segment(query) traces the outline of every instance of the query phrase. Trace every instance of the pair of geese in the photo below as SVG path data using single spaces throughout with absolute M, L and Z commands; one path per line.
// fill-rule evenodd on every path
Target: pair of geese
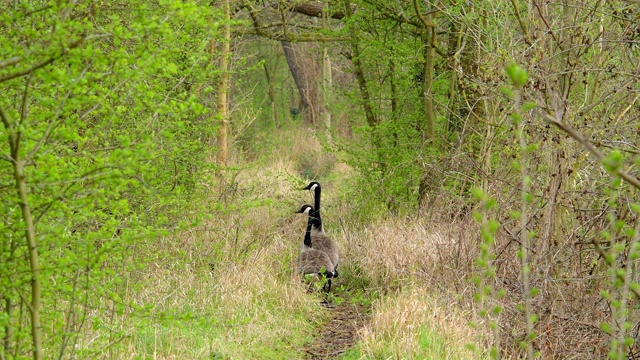
M 301 207 L 296 213 L 303 213 L 308 214 L 308 221 L 303 244 L 301 248 L 301 252 L 297 260 L 299 272 L 304 276 L 311 274 L 317 274 L 328 279 L 323 288 L 326 292 L 330 291 L 331 287 L 331 279 L 338 276 L 337 268 L 339 260 L 339 256 L 337 247 L 331 238 L 325 234 L 320 214 L 320 207 L 321 187 L 319 183 L 314 181 L 309 184 L 304 190 L 310 190 L 314 192 L 314 206 L 306 204 Z

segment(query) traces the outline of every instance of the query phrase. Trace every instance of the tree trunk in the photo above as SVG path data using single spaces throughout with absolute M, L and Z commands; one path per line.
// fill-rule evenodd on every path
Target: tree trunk
M 26 243 L 31 275 L 31 298 L 28 306 L 31 320 L 31 337 L 33 349 L 32 355 L 34 360 L 38 360 L 43 359 L 42 336 L 42 328 L 40 318 L 41 290 L 39 256 L 39 252 L 37 243 L 35 226 L 28 197 L 27 181 L 25 171 L 26 160 L 20 158 L 20 130 L 15 128 L 12 124 L 4 110 L 0 108 L 0 117 L 7 133 L 11 152 L 10 156 L 13 167 L 13 175 L 15 182 L 15 186 L 24 223 Z
M 31 332 L 33 348 L 33 359 L 38 360 L 43 359 L 43 353 L 41 331 L 40 313 L 41 291 L 39 257 L 38 246 L 36 240 L 35 227 L 28 199 L 28 193 L 24 168 L 25 162 L 19 159 L 18 148 L 18 144 L 13 158 L 14 170 L 14 176 L 16 183 L 17 192 L 20 200 L 20 206 L 25 224 L 25 234 L 29 251 L 28 252 L 31 274 L 31 300 L 29 309 L 31 316 Z
M 223 43 L 220 66 L 221 76 L 218 87 L 217 114 L 220 124 L 218 131 L 217 140 L 218 147 L 217 160 L 218 166 L 226 166 L 228 161 L 228 138 L 229 118 L 227 102 L 229 86 L 229 66 L 230 44 L 230 7 L 229 0 L 224 0 L 224 4 L 225 22 L 223 26 Z
M 460 67 L 462 71 L 462 75 L 459 80 L 462 96 L 467 108 L 469 118 L 473 124 L 477 124 L 483 118 L 485 106 L 481 100 L 483 96 L 475 85 L 474 80 L 480 78 L 480 60 L 484 54 L 482 52 L 483 44 L 486 40 L 482 31 L 479 37 L 473 35 L 469 29 L 466 29 L 467 33 L 468 44 L 462 52 L 460 62 Z M 476 25 L 482 28 L 488 26 L 485 12 L 483 12 L 481 19 L 481 23 Z M 474 8 L 468 11 L 476 11 Z
M 540 226 L 541 230 L 541 234 L 540 238 L 541 242 L 541 253 L 545 255 L 557 245 L 556 223 L 558 219 L 557 208 L 561 200 L 562 188 L 566 171 L 561 148 L 550 153 L 547 160 L 548 174 L 546 177 L 548 180 L 545 191 L 544 197 L 548 202 L 544 211 Z
M 389 64 L 389 77 L 390 99 L 391 115 L 392 121 L 396 121 L 399 117 L 398 106 L 398 93 L 396 81 L 396 62 L 395 58 L 396 54 L 392 50 L 392 55 Z M 393 145 L 394 147 L 398 145 L 398 132 L 395 128 L 392 135 L 393 137 Z
M 362 67 L 361 59 L 361 53 L 356 31 L 352 27 L 350 32 L 351 34 L 351 42 L 350 42 L 352 53 L 352 57 L 351 59 L 354 66 L 354 73 L 356 77 L 360 91 L 362 100 L 362 105 L 364 109 L 367 122 L 372 128 L 376 126 L 378 122 L 374 114 L 371 104 L 371 98 Z M 344 0 L 344 6 L 347 19 L 352 18 L 352 9 L 349 0 Z
M 449 39 L 450 74 L 448 96 L 448 105 L 447 120 L 445 126 L 445 134 L 447 134 L 458 131 L 460 127 L 459 115 L 456 102 L 456 98 L 459 91 L 457 85 L 459 81 L 457 71 L 460 64 L 458 50 L 461 46 L 462 31 L 459 30 L 454 19 L 450 21 Z
M 6 294 L 0 294 L 0 298 L 3 298 L 6 319 L 8 319 L 5 326 L 4 331 L 5 331 L 3 341 L 3 353 L 8 354 L 12 353 L 12 347 L 13 329 L 9 322 L 12 317 L 12 313 L 13 305 L 11 298 Z
M 424 124 L 420 123 L 419 126 L 423 144 L 427 146 L 434 146 L 435 134 L 435 115 L 433 99 L 433 90 L 432 88 L 433 82 L 435 47 L 437 43 L 437 35 L 435 26 L 433 26 L 433 21 L 437 13 L 430 13 L 426 16 L 422 16 L 416 1 L 414 0 L 414 7 L 417 15 L 421 20 L 424 27 L 422 34 L 424 56 L 425 60 L 423 66 L 423 77 L 424 79 L 422 92 L 424 112 L 425 112 Z M 424 205 L 428 203 L 429 194 L 434 186 L 436 179 L 432 176 L 430 171 L 425 171 L 419 184 L 418 199 L 419 207 L 422 209 Z
M 330 100 L 330 96 L 332 91 L 332 77 L 331 70 L 332 72 L 331 60 L 328 53 L 326 46 L 323 48 L 323 52 L 322 56 L 323 60 L 322 73 L 322 104 L 321 108 L 322 110 L 321 114 L 323 122 L 323 125 L 326 131 L 327 137 L 331 135 L 330 131 L 331 127 L 332 117 L 331 111 L 329 109 L 328 105 Z
M 275 128 L 277 126 L 278 120 L 278 116 L 276 100 L 275 89 L 275 76 L 279 57 L 275 60 L 274 69 L 271 73 L 265 60 L 263 64 L 268 85 L 268 94 L 272 110 L 272 120 Z
M 435 136 L 435 126 L 432 85 L 433 84 L 434 62 L 435 51 L 434 47 L 436 38 L 436 33 L 434 28 L 426 28 L 424 36 L 425 44 L 424 52 L 425 60 L 423 72 L 424 81 L 423 86 L 423 103 L 425 114 L 425 127 L 422 131 L 422 141 L 432 146 Z M 427 21 L 431 21 L 431 15 L 428 14 Z
M 323 110 L 319 98 L 319 92 L 317 88 L 318 67 L 309 51 L 308 44 L 295 44 L 285 41 L 281 42 L 290 71 L 298 89 L 301 103 L 301 110 L 305 115 L 305 120 L 309 125 L 317 126 L 320 114 Z

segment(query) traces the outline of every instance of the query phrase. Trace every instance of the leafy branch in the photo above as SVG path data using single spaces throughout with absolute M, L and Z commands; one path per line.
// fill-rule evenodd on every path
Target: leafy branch
M 30 68 L 6 75 L 0 78 L 0 83 L 19 77 L 31 74 L 35 71 L 53 63 L 55 61 L 67 55 L 70 50 L 75 48 L 81 45 L 88 37 L 83 35 L 81 38 L 63 47 L 61 52 L 59 54 L 32 66 Z M 13 58 L 6 61 L 10 64 L 9 61 L 16 63 L 20 60 Z M 0 65 L 4 65 L 5 64 L 0 63 Z M 3 66 L 0 66 L 2 68 Z

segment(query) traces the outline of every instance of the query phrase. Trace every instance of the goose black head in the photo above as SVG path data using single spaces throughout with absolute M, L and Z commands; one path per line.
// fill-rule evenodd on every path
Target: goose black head
M 294 212 L 296 213 L 304 213 L 308 214 L 313 212 L 313 206 L 306 204 L 305 205 L 301 205 L 303 206 L 298 210 Z
M 310 183 L 304 188 L 302 189 L 305 190 L 312 190 L 312 191 L 316 189 L 321 187 L 319 183 L 315 181 L 313 181 Z

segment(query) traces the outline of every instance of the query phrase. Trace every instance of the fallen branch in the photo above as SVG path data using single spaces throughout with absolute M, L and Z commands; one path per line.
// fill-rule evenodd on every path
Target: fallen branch
M 339 10 L 330 10 L 326 7 L 324 3 L 320 2 L 301 2 L 303 3 L 287 4 L 288 5 L 292 5 L 290 9 L 291 11 L 313 17 L 326 17 L 339 20 L 343 19 L 345 17 L 345 13 Z M 352 7 L 353 11 L 355 11 L 355 7 L 353 4 Z

